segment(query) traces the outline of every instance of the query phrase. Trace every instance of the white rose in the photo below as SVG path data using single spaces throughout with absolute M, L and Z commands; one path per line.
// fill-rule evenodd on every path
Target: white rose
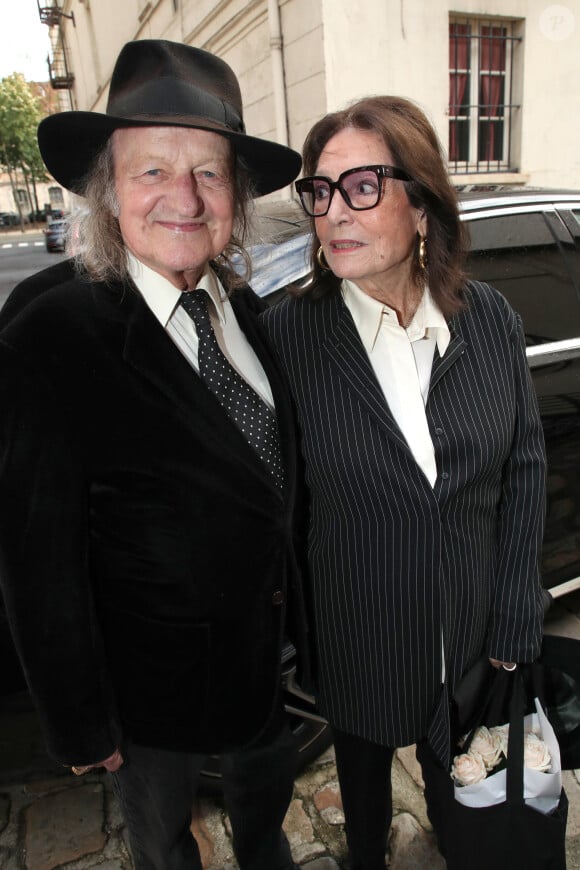
M 494 733 L 484 726 L 479 726 L 475 732 L 471 742 L 469 751 L 473 753 L 478 753 L 483 759 L 487 770 L 489 771 L 498 764 L 502 752 L 500 736 Z
M 469 753 L 459 755 L 454 758 L 451 773 L 452 778 L 456 780 L 457 784 L 463 786 L 475 784 L 485 780 L 487 773 L 485 763 L 483 759 L 479 753 Z
M 497 741 L 501 751 L 507 757 L 509 731 L 509 724 L 505 724 L 500 726 L 494 726 L 490 728 L 490 732 Z
M 548 771 L 551 765 L 551 757 L 548 749 L 545 743 L 533 732 L 527 732 L 524 736 L 524 765 L 529 768 L 544 772 Z

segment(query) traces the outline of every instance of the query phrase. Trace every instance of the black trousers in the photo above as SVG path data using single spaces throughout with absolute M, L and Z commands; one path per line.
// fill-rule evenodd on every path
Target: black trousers
M 205 756 L 157 749 L 130 744 L 123 746 L 124 765 L 112 776 L 114 790 L 120 804 L 127 827 L 135 870 L 202 870 L 198 846 L 190 830 L 193 800 L 197 791 Z M 241 870 L 290 870 L 294 867 L 288 842 L 281 828 L 291 798 L 297 765 L 297 745 L 283 716 L 254 746 L 221 757 L 225 804 L 232 828 L 234 852 Z
M 371 742 L 332 728 L 337 770 L 345 818 L 345 827 L 351 870 L 384 870 L 388 836 L 392 818 L 391 766 L 395 749 Z M 433 771 L 439 767 L 439 762 L 425 740 L 417 744 L 417 757 L 422 767 L 428 816 L 435 830 L 441 850 L 440 834 L 444 820 L 437 792 L 431 785 L 434 779 Z

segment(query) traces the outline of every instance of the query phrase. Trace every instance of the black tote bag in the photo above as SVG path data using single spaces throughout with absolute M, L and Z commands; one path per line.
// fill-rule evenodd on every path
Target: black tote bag
M 537 694 L 554 730 L 559 743 L 562 770 L 580 769 L 580 640 L 559 636 L 546 634 L 543 638 L 541 654 L 532 667 L 525 665 L 524 672 L 529 681 L 532 672 Z M 496 674 L 487 657 L 482 655 L 464 675 L 456 689 L 451 706 L 452 731 L 456 737 L 469 731 L 477 724 L 484 700 L 488 695 Z
M 456 800 L 450 774 L 442 769 L 437 797 L 445 806 L 445 836 L 440 838 L 449 870 L 566 870 L 565 841 L 568 801 L 563 788 L 556 809 L 546 815 L 525 803 L 523 767 L 524 716 L 531 708 L 525 697 L 534 681 L 533 672 L 526 666 L 520 666 L 512 673 L 502 670 L 496 672 L 492 679 L 479 723 L 489 726 L 510 722 L 508 750 L 506 800 L 494 806 L 476 808 L 465 806 Z

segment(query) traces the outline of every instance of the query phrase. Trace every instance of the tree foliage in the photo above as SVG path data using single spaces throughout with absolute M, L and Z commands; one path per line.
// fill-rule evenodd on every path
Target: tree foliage
M 0 165 L 9 175 L 13 188 L 20 173 L 26 187 L 35 187 L 35 182 L 47 180 L 46 171 L 38 148 L 36 130 L 42 115 L 41 102 L 20 73 L 13 73 L 0 81 Z

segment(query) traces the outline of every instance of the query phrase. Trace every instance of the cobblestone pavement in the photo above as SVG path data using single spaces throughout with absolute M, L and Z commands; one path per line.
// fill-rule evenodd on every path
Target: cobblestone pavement
M 12 718 L 4 710 L 0 732 L 0 870 L 132 870 L 122 818 L 114 800 L 106 775 L 97 773 L 78 778 L 48 763 L 38 735 L 34 730 L 35 715 L 20 712 Z M 285 827 L 296 863 L 307 870 L 347 870 L 343 817 L 332 747 L 297 779 L 293 799 L 285 821 Z M 395 813 L 390 837 L 388 858 L 390 870 L 443 870 L 445 864 L 436 849 L 432 832 L 426 816 L 420 771 L 411 746 L 397 751 L 393 766 L 393 794 Z M 194 805 L 193 829 L 200 845 L 205 870 L 236 870 L 227 818 L 218 798 L 203 798 Z M 579 771 L 565 771 L 563 778 L 570 805 L 567 832 L 568 870 L 580 870 L 580 775 Z M 575 595 L 571 609 L 556 608 L 551 631 L 580 638 L 580 595 Z
M 87 870 L 130 870 L 131 866 L 122 819 L 109 787 L 106 775 L 92 774 L 80 779 L 67 774 L 44 780 L 0 786 L 0 869 L 5 870 Z M 341 805 L 333 753 L 331 748 L 297 780 L 293 799 L 286 818 L 285 826 L 295 861 L 307 870 L 336 870 L 347 867 Z M 395 813 L 389 846 L 389 865 L 392 870 L 442 870 L 446 865 L 437 852 L 425 812 L 419 768 L 415 760 L 413 747 L 397 751 L 393 769 L 393 786 Z M 236 870 L 227 819 L 218 799 L 204 798 L 195 804 L 193 828 L 201 848 L 203 865 L 206 870 Z M 570 801 L 568 832 L 568 870 L 580 869 L 580 771 L 564 773 L 565 785 Z
M 130 870 L 131 864 L 127 848 L 122 818 L 112 795 L 106 775 L 92 774 L 79 778 L 66 774 L 50 778 L 0 787 L 0 867 L 4 870 L 48 870 L 65 867 L 69 870 L 86 870 L 97 867 L 101 870 Z M 285 826 L 295 861 L 309 870 L 334 870 L 345 866 L 344 820 L 336 777 L 333 750 L 330 749 L 297 780 L 293 799 L 286 818 Z M 426 816 L 420 785 L 420 777 L 412 749 L 400 750 L 393 771 L 396 810 L 391 845 L 391 868 L 439 868 L 444 866 L 435 849 Z M 218 798 L 204 798 L 197 802 L 194 809 L 193 829 L 200 845 L 204 869 L 209 870 L 235 870 L 237 865 L 233 857 L 228 821 Z

